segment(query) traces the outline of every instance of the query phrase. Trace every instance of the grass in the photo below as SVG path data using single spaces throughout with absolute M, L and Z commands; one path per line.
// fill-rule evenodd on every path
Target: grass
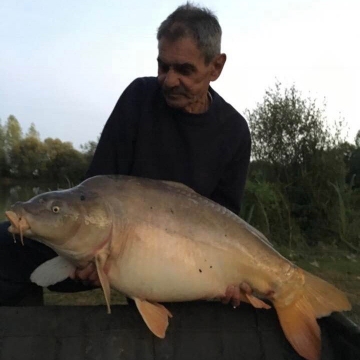
M 67 306 L 72 305 L 83 306 L 102 305 L 106 305 L 105 299 L 103 293 L 101 289 L 96 289 L 89 291 L 73 293 L 62 293 L 52 292 L 46 289 L 45 289 L 44 293 L 44 297 L 45 305 L 56 305 Z M 127 303 L 125 296 L 118 292 L 112 289 L 111 294 L 111 304 L 119 304 L 123 305 Z
M 360 326 L 360 256 L 355 254 L 326 247 L 327 248 L 317 248 L 310 251 L 301 252 L 297 251 L 296 253 L 282 248 L 281 252 L 289 259 L 305 270 L 310 272 L 313 274 L 318 276 L 334 285 L 338 288 L 345 292 L 353 308 L 350 312 L 346 312 L 346 316 Z
M 353 311 L 345 313 L 349 318 L 357 324 L 360 324 L 360 256 L 334 249 L 324 249 L 318 248 L 311 251 L 291 251 L 287 249 L 279 249 L 282 254 L 302 268 L 326 280 L 345 292 L 353 306 Z M 75 293 L 57 293 L 46 290 L 44 294 L 46 305 L 76 305 L 80 306 L 101 305 L 105 305 L 105 301 L 101 289 L 96 289 L 91 291 Z M 111 304 L 126 304 L 126 300 L 124 296 L 116 291 L 112 291 L 111 299 Z

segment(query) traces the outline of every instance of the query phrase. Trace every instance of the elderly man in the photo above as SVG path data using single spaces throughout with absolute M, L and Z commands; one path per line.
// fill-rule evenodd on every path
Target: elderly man
M 249 163 L 251 142 L 247 123 L 240 114 L 210 87 L 210 82 L 218 79 L 226 62 L 226 55 L 220 52 L 221 28 L 216 18 L 207 10 L 197 8 L 188 4 L 180 7 L 163 22 L 158 30 L 158 77 L 140 78 L 131 83 L 121 96 L 104 129 L 87 176 L 101 174 L 124 174 L 182 182 L 201 194 L 238 213 L 243 192 Z
M 210 82 L 218 79 L 226 62 L 226 55 L 221 53 L 221 28 L 216 18 L 210 11 L 187 4 L 180 7 L 165 20 L 158 29 L 158 77 L 139 78 L 132 82 L 119 99 L 103 131 L 87 176 L 102 174 L 123 174 L 182 182 L 201 194 L 221 204 L 234 212 L 239 213 L 249 162 L 251 144 L 249 130 L 246 122 L 240 114 L 210 87 Z M 84 271 L 78 271 L 79 278 L 95 280 L 96 276 L 90 267 Z
M 220 52 L 221 38 L 221 28 L 215 16 L 208 10 L 187 4 L 175 10 L 160 26 L 157 33 L 158 45 L 158 77 L 139 78 L 133 81 L 122 94 L 104 128 L 92 162 L 86 177 L 102 174 L 122 174 L 182 182 L 201 194 L 221 204 L 234 212 L 239 213 L 249 163 L 251 142 L 247 123 L 240 114 L 210 87 L 210 82 L 217 80 L 221 73 L 226 61 L 226 55 Z M 39 244 L 27 240 L 25 248 L 14 245 L 9 235 L 0 235 L 1 256 L 0 263 L 0 304 L 16 304 L 31 290 L 40 291 L 29 283 L 29 276 L 38 265 L 55 255 L 51 250 Z M 80 291 L 89 288 L 81 283 L 69 280 L 51 287 L 58 291 Z M 88 280 L 97 285 L 97 275 L 92 265 L 77 272 L 78 279 Z M 236 290 L 229 289 L 225 302 L 232 298 L 234 305 L 238 303 Z M 3 234 L 8 224 L 2 224 Z

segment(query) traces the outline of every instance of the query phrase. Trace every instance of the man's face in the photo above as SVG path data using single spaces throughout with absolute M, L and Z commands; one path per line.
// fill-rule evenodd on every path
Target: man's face
M 158 80 L 162 88 L 167 104 L 172 107 L 181 109 L 188 112 L 197 112 L 191 110 L 196 108 L 197 104 L 206 101 L 210 81 L 214 81 L 214 65 L 212 61 L 207 65 L 205 64 L 204 57 L 198 49 L 194 41 L 190 38 L 186 37 L 175 41 L 170 41 L 165 38 L 161 38 L 158 44 Z

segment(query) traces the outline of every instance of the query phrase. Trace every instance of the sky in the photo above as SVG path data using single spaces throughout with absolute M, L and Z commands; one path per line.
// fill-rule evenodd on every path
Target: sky
M 156 31 L 161 22 L 184 1 L 104 0 L 55 1 L 51 0 L 0 0 L 0 118 L 3 125 L 10 113 L 18 119 L 25 133 L 33 121 L 42 139 L 50 137 L 72 142 L 76 148 L 90 140 L 97 140 L 115 104 L 122 92 L 133 79 L 143 76 L 157 76 L 157 48 Z M 244 115 L 245 109 L 253 110 L 261 102 L 267 89 L 274 88 L 275 82 L 279 80 L 286 88 L 294 85 L 304 96 L 316 99 L 319 108 L 326 101 L 326 116 L 330 124 L 339 119 L 345 120 L 348 129 L 347 138 L 352 143 L 360 126 L 360 29 L 356 0 L 207 0 L 194 3 L 210 8 L 217 15 L 223 31 L 222 52 L 227 53 L 227 61 L 221 77 L 211 85 L 228 102 Z

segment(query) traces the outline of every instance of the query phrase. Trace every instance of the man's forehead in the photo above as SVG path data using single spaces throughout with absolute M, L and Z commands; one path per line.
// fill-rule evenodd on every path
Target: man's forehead
M 158 43 L 158 59 L 165 63 L 169 65 L 182 65 L 187 64 L 194 65 L 200 62 L 204 62 L 204 57 L 198 48 L 194 40 L 190 38 L 186 37 L 187 38 L 182 38 L 175 41 L 172 41 L 165 38 L 161 38 Z
M 188 67 L 197 68 L 196 64 L 190 61 L 168 61 L 164 58 L 160 56 L 160 53 L 157 59 L 158 63 L 161 64 L 174 67 L 174 66 L 179 67 Z

